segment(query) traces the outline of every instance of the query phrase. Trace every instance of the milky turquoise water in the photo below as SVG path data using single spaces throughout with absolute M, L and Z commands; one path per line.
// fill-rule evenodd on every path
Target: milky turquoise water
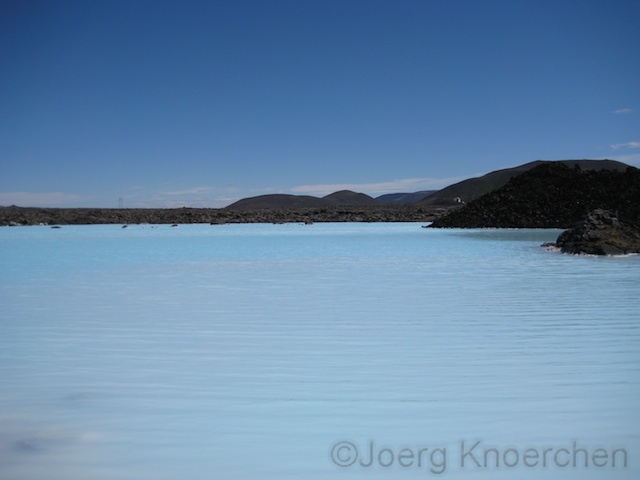
M 430 230 L 415 224 L 348 224 L 278 225 L 85 226 L 0 228 L 0 480 L 223 479 L 515 479 L 640 479 L 640 256 L 615 258 L 575 257 L 546 251 L 539 244 L 556 239 L 558 230 Z

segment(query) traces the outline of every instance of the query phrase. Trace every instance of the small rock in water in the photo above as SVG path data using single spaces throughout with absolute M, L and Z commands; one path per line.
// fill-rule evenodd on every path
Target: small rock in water
M 607 210 L 597 209 L 589 213 L 585 219 L 561 234 L 555 244 L 564 253 L 603 255 L 622 255 L 632 253 L 640 253 L 640 227 L 620 221 L 615 213 Z

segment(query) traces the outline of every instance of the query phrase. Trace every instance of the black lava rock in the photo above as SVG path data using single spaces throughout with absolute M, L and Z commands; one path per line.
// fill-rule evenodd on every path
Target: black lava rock
M 615 212 L 601 209 L 596 209 L 588 214 L 586 218 L 561 234 L 558 238 L 555 245 L 564 253 L 603 255 L 620 255 L 632 253 L 640 253 L 640 229 L 637 225 L 621 221 Z
M 460 228 L 568 228 L 585 218 L 590 211 L 600 208 L 615 211 L 621 221 L 636 223 L 640 220 L 640 170 L 631 166 L 625 171 L 599 170 L 581 170 L 578 164 L 574 168 L 561 163 L 552 162 L 543 164 L 513 178 L 504 186 L 469 203 L 463 207 L 435 220 L 431 227 Z

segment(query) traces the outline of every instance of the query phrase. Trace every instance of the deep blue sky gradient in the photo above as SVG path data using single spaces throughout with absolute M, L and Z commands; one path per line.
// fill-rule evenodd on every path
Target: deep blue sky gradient
M 126 206 L 223 206 L 239 198 L 267 193 L 308 193 L 320 196 L 345 187 L 375 196 L 383 193 L 438 188 L 465 178 L 539 159 L 615 158 L 640 167 L 640 1 L 595 1 L 419 1 L 343 0 L 183 1 L 97 0 L 65 1 L 2 0 L 0 10 L 0 205 L 85 206 L 116 207 L 121 196 Z

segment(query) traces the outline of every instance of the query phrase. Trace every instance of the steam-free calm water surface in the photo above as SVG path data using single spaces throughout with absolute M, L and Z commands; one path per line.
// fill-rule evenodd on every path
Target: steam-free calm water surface
M 0 230 L 0 480 L 280 479 L 513 479 L 635 479 L 640 477 L 640 256 L 613 258 L 575 257 L 546 251 L 539 244 L 556 239 L 558 230 L 430 230 L 415 224 L 344 224 L 129 226 L 14 227 Z

